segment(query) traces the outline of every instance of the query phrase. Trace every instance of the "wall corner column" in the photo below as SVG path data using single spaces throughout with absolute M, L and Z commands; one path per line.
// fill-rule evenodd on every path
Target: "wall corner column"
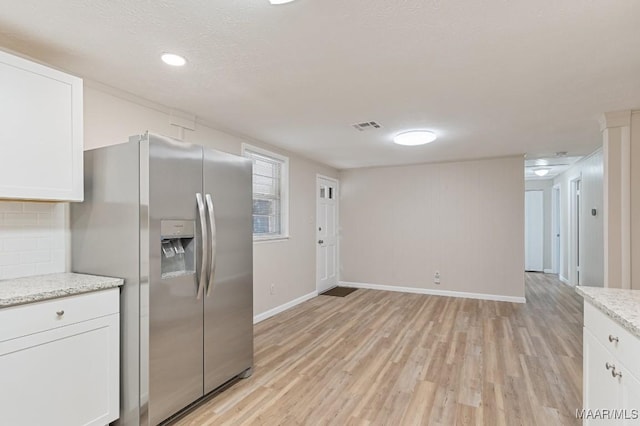
M 600 122 L 603 138 L 603 155 L 604 177 L 603 187 L 604 217 L 604 287 L 631 289 L 631 118 L 632 114 L 630 110 L 603 113 Z
M 636 110 L 631 112 L 630 144 L 631 154 L 630 158 L 631 164 L 631 207 L 630 213 L 631 231 L 631 288 L 635 290 L 640 290 L 640 110 Z

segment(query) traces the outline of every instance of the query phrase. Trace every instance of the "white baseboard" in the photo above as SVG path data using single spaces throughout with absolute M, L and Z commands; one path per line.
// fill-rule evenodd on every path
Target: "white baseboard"
M 256 324 L 269 318 L 277 314 L 287 310 L 293 307 L 317 296 L 319 292 L 315 291 L 300 297 L 281 305 L 260 314 L 256 315 L 253 319 L 253 323 Z
M 440 296 L 488 300 L 509 302 L 516 303 L 526 303 L 525 297 L 521 297 L 497 295 L 443 290 L 409 287 L 405 287 L 353 282 L 347 282 L 341 281 L 340 285 L 345 287 L 362 288 L 367 289 L 389 291 L 420 294 Z
M 542 271 L 546 274 L 554 274 L 556 273 L 552 270 L 554 269 L 545 269 Z

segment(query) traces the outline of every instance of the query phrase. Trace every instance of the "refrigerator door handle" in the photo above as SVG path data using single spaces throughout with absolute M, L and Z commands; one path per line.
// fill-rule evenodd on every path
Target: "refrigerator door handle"
M 201 236 L 202 252 L 200 273 L 198 279 L 198 284 L 197 299 L 201 299 L 203 295 L 207 277 L 207 265 L 209 258 L 208 250 L 209 240 L 206 219 L 206 213 L 203 198 L 201 193 L 196 193 L 196 197 L 201 228 Z
M 211 294 L 214 284 L 214 277 L 216 266 L 216 246 L 217 242 L 215 214 L 213 202 L 212 198 L 210 194 L 206 194 L 206 202 L 208 211 L 210 228 L 210 241 L 211 245 L 210 262 L 209 281 L 206 295 L 208 298 Z

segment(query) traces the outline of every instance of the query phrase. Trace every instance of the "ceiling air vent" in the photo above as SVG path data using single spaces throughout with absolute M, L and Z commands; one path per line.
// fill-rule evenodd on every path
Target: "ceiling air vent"
M 359 131 L 363 131 L 377 129 L 381 128 L 382 126 L 378 123 L 374 121 L 368 121 L 370 122 L 365 122 L 353 124 L 352 126 Z

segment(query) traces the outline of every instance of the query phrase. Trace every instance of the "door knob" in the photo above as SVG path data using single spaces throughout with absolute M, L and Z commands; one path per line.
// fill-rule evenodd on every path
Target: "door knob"
M 323 244 L 325 242 L 323 240 L 319 240 L 318 242 L 319 244 Z

